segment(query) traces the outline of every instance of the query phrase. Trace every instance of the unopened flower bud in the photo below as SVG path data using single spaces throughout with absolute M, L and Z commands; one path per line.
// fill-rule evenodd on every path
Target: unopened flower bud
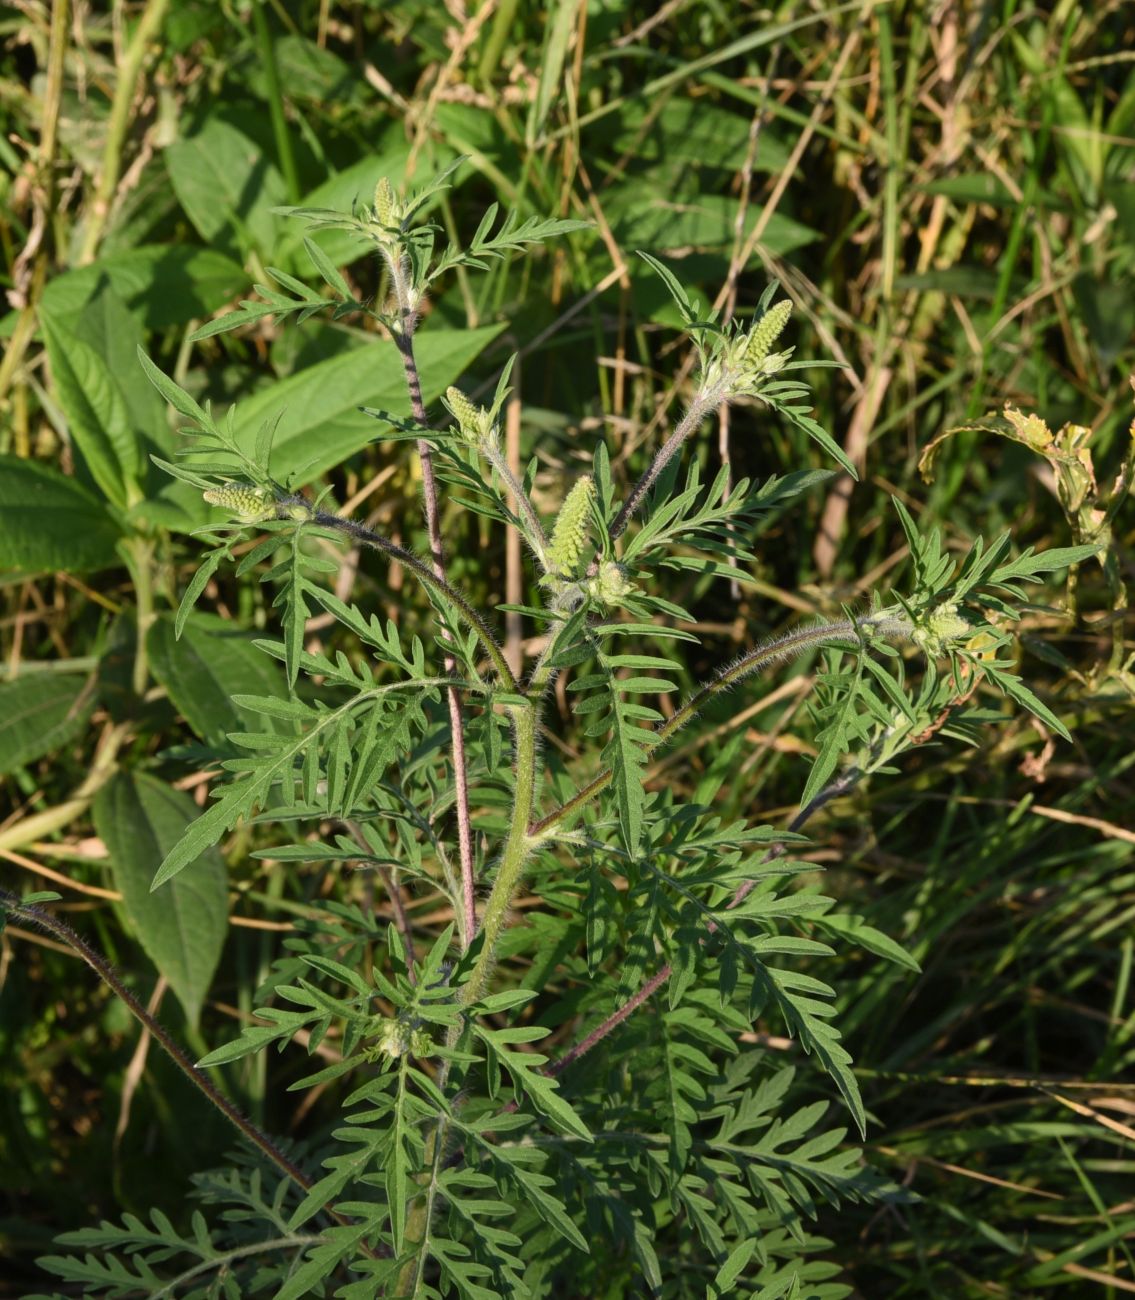
M 444 402 L 456 421 L 461 435 L 472 445 L 482 450 L 491 449 L 498 443 L 497 430 L 491 412 L 475 404 L 458 387 L 452 386 L 447 389 Z
M 382 177 L 375 186 L 373 204 L 375 218 L 382 227 L 394 227 L 400 224 L 400 215 L 399 206 L 392 187 L 388 178 Z
M 617 607 L 624 598 L 636 590 L 635 584 L 628 579 L 624 567 L 613 561 L 604 561 L 599 566 L 597 574 L 587 582 L 586 589 L 591 598 L 600 604 L 611 607 Z
M 481 430 L 481 411 L 457 386 L 450 386 L 446 391 L 446 404 L 456 420 L 462 433 L 470 437 L 475 437 Z

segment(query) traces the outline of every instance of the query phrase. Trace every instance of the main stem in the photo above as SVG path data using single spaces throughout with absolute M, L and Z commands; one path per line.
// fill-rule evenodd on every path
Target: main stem
M 469 979 L 462 987 L 460 1001 L 465 1007 L 476 1001 L 483 993 L 491 971 L 498 939 L 533 843 L 529 832 L 536 796 L 536 743 L 538 720 L 537 704 L 534 698 L 524 707 L 518 706 L 512 710 L 515 750 L 515 783 L 510 825 L 497 873 L 482 919 L 483 944 Z
M 476 932 L 473 841 L 470 814 L 462 703 L 456 685 L 447 688 L 455 787 L 455 798 L 462 886 L 462 936 L 467 947 Z M 447 581 L 445 558 L 441 534 L 437 490 L 429 442 L 419 439 L 417 447 L 422 473 L 424 510 L 434 573 L 441 581 Z M 402 300 L 402 331 L 394 337 L 402 359 L 414 418 L 423 427 L 427 426 L 427 419 L 413 347 L 414 314 Z M 445 653 L 446 672 L 455 672 L 456 662 L 451 654 Z
M 470 976 L 458 994 L 463 1007 L 470 1007 L 483 994 L 492 970 L 496 945 L 533 843 L 528 831 L 536 798 L 536 742 L 538 726 L 538 699 L 533 699 L 525 706 L 516 706 L 512 711 L 515 751 L 515 787 L 510 823 L 497 875 L 484 912 L 481 929 L 483 944 Z M 442 1114 L 426 1142 L 423 1165 L 429 1171 L 421 1194 L 406 1218 L 405 1244 L 416 1251 L 400 1272 L 396 1289 L 399 1295 L 415 1294 L 419 1268 L 433 1210 L 441 1154 L 448 1124 Z M 437 1085 L 444 1089 L 449 1063 L 444 1061 Z M 449 1047 L 454 1046 L 460 1030 L 452 1032 Z

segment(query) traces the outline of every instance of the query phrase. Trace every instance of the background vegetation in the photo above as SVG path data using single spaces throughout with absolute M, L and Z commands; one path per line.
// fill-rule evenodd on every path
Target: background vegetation
M 180 643 L 171 616 L 201 548 L 186 533 L 206 518 L 200 503 L 139 460 L 136 492 L 104 440 L 124 421 L 159 455 L 172 445 L 166 411 L 133 358 L 138 343 L 197 398 L 232 403 L 249 426 L 285 407 L 273 471 L 308 483 L 332 468 L 336 500 L 413 549 L 425 548 L 411 456 L 375 446 L 359 405 L 405 410 L 397 357 L 351 326 L 318 321 L 281 333 L 267 316 L 252 331 L 188 345 L 187 336 L 275 268 L 303 274 L 301 234 L 273 208 L 368 200 L 378 176 L 422 177 L 469 155 L 435 215 L 457 240 L 470 238 L 488 204 L 593 221 L 594 229 L 450 284 L 428 305 L 418 350 L 429 402 L 461 373 L 472 391 L 519 348 L 514 433 L 553 503 L 604 429 L 626 483 L 681 409 L 686 372 L 672 303 L 633 250 L 666 255 L 685 284 L 745 315 L 774 275 L 798 306 L 788 343 L 847 365 L 821 374 L 819 418 L 861 468 L 861 482 L 832 478 L 766 527 L 736 592 L 679 574 L 677 598 L 699 613 L 706 654 L 684 685 L 763 636 L 887 589 L 907 557 L 891 495 L 960 551 L 978 530 L 1042 549 L 1111 536 L 1111 558 L 1038 595 L 1022 626 L 1026 678 L 1075 735 L 1069 746 L 1009 707 L 976 747 L 934 743 L 830 805 L 808 828 L 828 892 L 916 955 L 922 973 L 861 959 L 827 967 L 871 1117 L 868 1158 L 918 1196 L 905 1206 L 820 1212 L 843 1278 L 863 1296 L 1109 1295 L 1135 1291 L 1132 1122 L 1134 856 L 1131 626 L 1125 620 L 1133 527 L 1118 476 L 1130 455 L 1135 321 L 1135 16 L 1125 3 L 602 4 L 306 3 L 52 4 L 21 0 L 0 19 L 0 244 L 8 303 L 0 384 L 2 878 L 10 889 L 59 889 L 59 908 L 197 1055 L 230 1038 L 312 898 L 371 903 L 372 877 L 248 858 L 254 828 L 234 835 L 212 862 L 229 906 L 191 936 L 165 932 L 160 900 L 144 945 L 127 914 L 204 792 L 198 757 L 241 720 L 228 695 L 259 690 L 268 667 L 242 634 L 274 620 L 254 578 L 218 572 Z M 43 1287 L 33 1261 L 60 1231 L 156 1205 L 183 1217 L 189 1174 L 224 1162 L 232 1136 L 75 957 L 43 936 L 11 925 L 0 940 L 0 1293 Z M 695 788 L 709 751 L 731 762 L 720 811 L 785 824 L 793 815 L 817 729 L 806 708 L 814 661 L 746 686 L 656 765 L 660 782 Z M 736 410 L 691 450 L 711 472 L 727 457 L 738 477 L 822 461 L 802 434 Z M 222 1073 L 225 1087 L 270 1130 L 308 1139 L 337 1114 L 333 1092 L 298 1110 L 286 1087 L 305 1067 L 284 1056 Z M 477 515 L 449 511 L 450 577 L 487 606 L 510 598 L 518 559 Z M 410 624 L 428 614 L 420 595 L 374 566 L 342 567 L 337 595 Z M 322 244 L 361 295 L 378 289 L 359 246 L 333 233 Z M 1058 438 L 994 418 L 1006 402 L 1043 418 Z M 439 933 L 450 917 L 426 898 L 412 918 L 416 934 Z M 796 1046 L 759 1023 L 746 1038 L 795 1061 Z M 610 1294 L 640 1294 L 624 1276 Z

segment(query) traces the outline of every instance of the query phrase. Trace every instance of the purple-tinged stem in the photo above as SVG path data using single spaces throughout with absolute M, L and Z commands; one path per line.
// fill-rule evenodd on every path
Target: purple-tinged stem
M 722 399 L 722 395 L 716 391 L 697 394 L 692 404 L 673 432 L 656 454 L 649 467 L 631 491 L 612 524 L 610 530 L 610 537 L 613 541 L 620 536 L 640 508 L 645 497 L 665 467 L 687 439 L 698 427 L 703 419 Z
M 462 703 L 457 686 L 447 687 L 455 787 L 455 798 L 462 885 L 463 934 L 466 947 L 473 941 L 476 931 L 473 840 L 470 814 Z M 440 526 L 437 489 L 430 445 L 424 440 L 418 440 L 417 449 L 422 472 L 424 511 L 434 572 L 439 579 L 446 581 L 446 564 Z M 428 424 L 413 346 L 414 313 L 402 305 L 403 330 L 394 337 L 403 363 L 414 419 L 425 428 Z M 447 672 L 455 671 L 456 661 L 452 655 L 446 653 L 445 662 Z
M 653 976 L 623 1005 L 563 1056 L 546 1068 L 545 1073 L 551 1076 L 558 1074 L 574 1061 L 589 1051 L 626 1019 L 669 979 L 673 969 L 668 963 Z
M 112 965 L 69 926 L 38 905 L 23 903 L 18 896 L 0 889 L 0 905 L 11 914 L 34 923 L 66 945 L 88 964 L 154 1039 L 186 1077 L 237 1129 L 241 1134 L 306 1193 L 315 1185 L 268 1137 L 240 1112 L 194 1064 L 184 1050 L 120 979 Z M 324 1210 L 339 1224 L 349 1226 L 351 1221 L 329 1205 Z M 364 1244 L 360 1247 L 374 1258 L 376 1253 Z

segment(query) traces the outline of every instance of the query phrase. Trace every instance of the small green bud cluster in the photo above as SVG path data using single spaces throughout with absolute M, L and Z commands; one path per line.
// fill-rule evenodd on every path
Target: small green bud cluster
M 383 1055 L 396 1059 L 408 1054 L 418 1058 L 429 1057 L 435 1050 L 435 1045 L 429 1033 L 422 1029 L 413 1027 L 406 1021 L 400 1018 L 383 1019 L 374 1050 L 375 1055 Z
M 930 611 L 913 629 L 911 637 L 929 657 L 939 657 L 947 651 L 949 643 L 970 634 L 972 630 L 971 624 L 960 612 L 956 602 L 947 602 Z
M 248 522 L 266 518 L 274 513 L 274 498 L 266 490 L 233 482 L 203 491 L 203 499 L 209 504 L 226 509 L 233 515 Z
M 607 560 L 600 563 L 596 575 L 583 583 L 583 589 L 592 600 L 601 605 L 617 608 L 625 598 L 636 590 L 636 586 L 628 579 L 625 568 L 616 562 Z
M 548 576 L 569 580 L 574 577 L 583 557 L 588 535 L 588 526 L 592 504 L 595 499 L 595 485 L 591 476 L 587 475 L 578 480 L 569 493 L 558 515 L 547 554 Z
M 477 406 L 457 386 L 450 386 L 445 393 L 444 404 L 452 415 L 463 438 L 471 445 L 481 450 L 492 450 L 499 446 L 499 432 L 493 411 Z

